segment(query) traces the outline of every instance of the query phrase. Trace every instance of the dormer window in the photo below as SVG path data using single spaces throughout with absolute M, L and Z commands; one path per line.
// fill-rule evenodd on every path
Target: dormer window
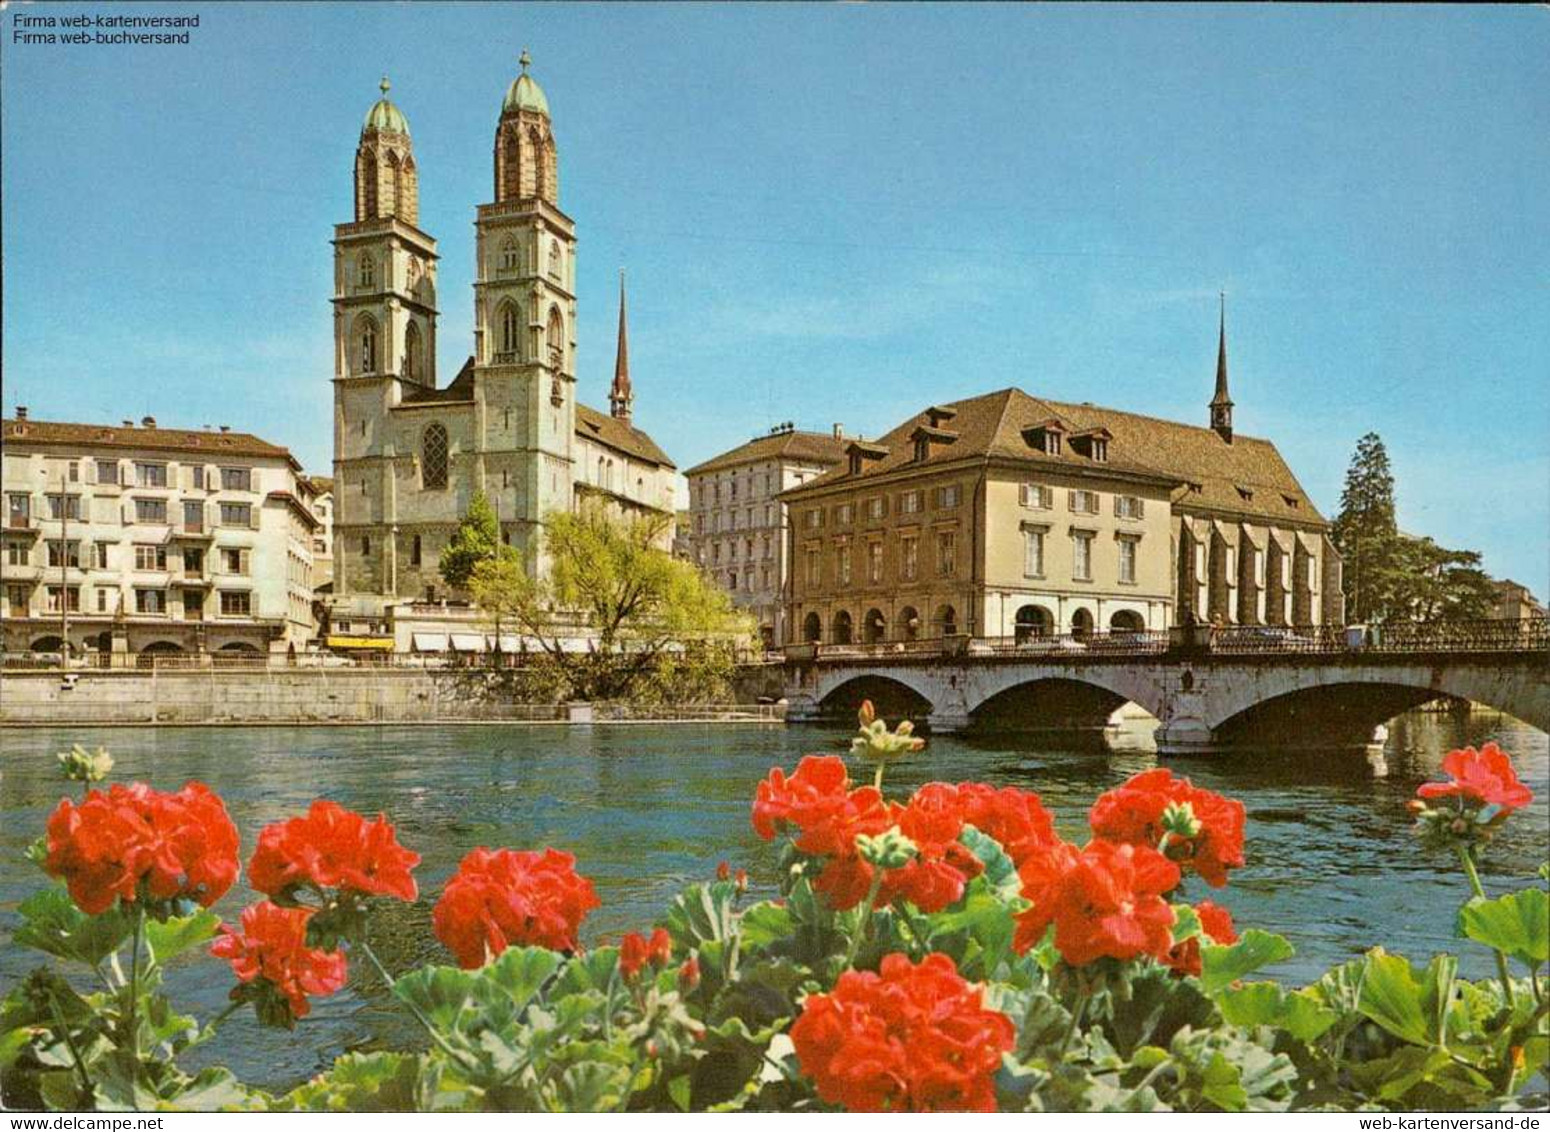
M 1294 496 L 1283 494 L 1282 498 L 1289 509 L 1298 509 L 1300 505 L 1300 501 Z
M 1107 462 L 1108 445 L 1113 435 L 1105 428 L 1099 427 L 1083 430 L 1070 436 L 1070 446 L 1073 451 L 1097 462 Z
M 929 457 L 930 447 L 929 441 L 925 435 L 917 435 L 914 442 L 914 460 L 917 462 L 923 462 Z
M 1253 500 L 1254 496 L 1253 490 L 1239 485 L 1236 488 L 1236 490 L 1242 500 L 1248 502 Z
M 1066 428 L 1057 418 L 1051 418 L 1042 422 L 1025 427 L 1021 431 L 1024 440 L 1030 449 L 1052 456 L 1059 456 L 1062 452 L 1062 443 Z
M 863 470 L 866 462 L 883 460 L 888 454 L 888 449 L 880 445 L 865 442 L 857 440 L 850 443 L 846 448 L 849 473 L 853 475 L 860 474 Z

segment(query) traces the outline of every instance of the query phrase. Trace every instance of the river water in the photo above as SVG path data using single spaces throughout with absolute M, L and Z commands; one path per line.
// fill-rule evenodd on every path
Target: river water
M 422 854 L 420 904 L 390 910 L 381 953 L 390 970 L 449 958 L 429 932 L 430 905 L 463 854 L 477 846 L 528 848 L 552 845 L 574 853 L 604 902 L 583 928 L 583 942 L 600 943 L 649 924 L 671 894 L 687 881 L 709 878 L 723 858 L 748 869 L 758 892 L 769 892 L 776 852 L 750 829 L 749 806 L 756 784 L 773 764 L 791 768 L 803 753 L 843 751 L 846 731 L 761 725 L 634 725 L 583 727 L 490 726 L 58 729 L 0 731 L 0 989 L 30 969 L 35 956 L 9 945 L 17 903 L 43 880 L 21 856 L 64 791 L 52 755 L 76 742 L 112 750 L 117 781 L 144 780 L 163 790 L 201 779 L 224 798 L 243 837 L 244 861 L 264 824 L 301 813 L 319 795 L 365 813 L 386 812 L 399 827 L 399 840 Z M 1418 845 L 1403 805 L 1451 747 L 1498 741 L 1537 796 L 1487 853 L 1482 876 L 1492 895 L 1523 885 L 1550 850 L 1550 752 L 1545 734 L 1502 715 L 1464 715 L 1413 713 L 1394 721 L 1385 753 L 1387 776 L 1377 778 L 1363 757 L 1258 752 L 1173 763 L 1175 771 L 1244 802 L 1248 812 L 1247 864 L 1214 899 L 1230 908 L 1238 924 L 1276 931 L 1292 939 L 1298 954 L 1272 973 L 1298 983 L 1376 943 L 1421 961 L 1438 949 L 1461 950 L 1452 937 L 1453 915 L 1468 893 L 1461 875 Z M 1011 737 L 936 737 L 924 752 L 890 770 L 890 794 L 930 780 L 979 780 L 1038 791 L 1068 837 L 1082 840 L 1086 810 L 1098 793 L 1157 763 L 1143 728 L 1123 731 L 1097 750 L 1053 750 Z M 281 1088 L 314 1073 L 346 1049 L 413 1039 L 381 986 L 358 968 L 347 991 L 321 1002 L 293 1034 L 259 1028 L 247 1011 L 233 1017 L 203 1053 L 255 1084 Z M 232 982 L 223 962 L 197 956 L 177 966 L 169 980 L 180 1007 L 204 1019 L 218 1011 Z M 216 908 L 231 921 L 254 896 L 240 883 Z M 1464 973 L 1481 978 L 1492 973 L 1488 954 L 1463 948 Z M 1205 895 L 1196 880 L 1188 897 Z

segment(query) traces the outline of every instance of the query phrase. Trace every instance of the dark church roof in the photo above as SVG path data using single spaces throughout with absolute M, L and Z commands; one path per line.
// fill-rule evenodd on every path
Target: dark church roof
M 927 410 L 914 415 L 875 441 L 888 452 L 883 458 L 864 462 L 858 474 L 841 465 L 786 493 L 791 496 L 920 467 L 943 466 L 966 460 L 1005 459 L 1064 473 L 1116 475 L 1172 482 L 1174 503 L 1185 508 L 1241 515 L 1255 520 L 1323 526 L 1325 522 L 1271 441 L 1236 434 L 1230 443 L 1213 430 L 1109 408 L 1039 399 L 1013 387 L 947 405 L 954 413 L 949 424 L 959 437 L 950 444 L 932 444 L 925 462 L 916 461 L 912 436 L 921 426 L 932 427 Z M 1022 432 L 1030 426 L 1045 424 L 1054 419 L 1069 433 L 1106 428 L 1110 434 L 1107 460 L 1099 463 L 1064 444 L 1058 456 L 1030 447 Z
M 648 434 L 619 419 L 598 411 L 578 402 L 576 406 L 576 434 L 636 459 L 670 469 L 676 467 L 671 460 Z

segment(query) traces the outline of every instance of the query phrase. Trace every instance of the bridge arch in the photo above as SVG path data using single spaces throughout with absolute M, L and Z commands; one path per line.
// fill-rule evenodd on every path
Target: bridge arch
M 931 695 L 934 691 L 926 681 L 921 680 L 912 673 L 902 669 L 882 672 L 851 673 L 831 681 L 821 681 L 815 697 L 819 715 L 825 718 L 853 720 L 863 700 L 871 700 L 879 715 L 892 725 L 901 719 L 910 719 L 918 725 L 926 721 L 934 709 Z
M 1543 678 L 1543 661 L 1526 658 L 1505 664 L 1482 661 L 1437 665 L 1348 665 L 1250 669 L 1237 676 L 1230 672 L 1216 672 L 1206 699 L 1205 721 L 1216 739 L 1227 745 L 1260 739 L 1303 745 L 1358 744 L 1367 741 L 1376 727 L 1409 710 L 1444 695 L 1466 699 L 1503 711 L 1539 729 L 1550 731 L 1550 687 Z
M 1023 665 L 988 672 L 970 688 L 964 700 L 971 721 L 979 727 L 1090 728 L 1103 727 L 1114 712 L 1129 701 L 1161 719 L 1165 709 L 1166 693 L 1154 667 L 1114 665 L 1052 665 Z

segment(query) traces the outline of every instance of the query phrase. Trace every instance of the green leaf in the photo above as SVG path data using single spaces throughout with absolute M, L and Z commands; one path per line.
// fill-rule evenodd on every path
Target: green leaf
M 958 840 L 972 852 L 984 866 L 983 877 L 991 891 L 1005 901 L 1023 906 L 1021 897 L 1022 885 L 1017 868 L 998 841 L 971 825 L 965 825 Z
M 173 1098 L 161 1100 L 155 1107 L 160 1111 L 196 1111 L 200 1112 L 227 1111 L 251 1107 L 256 1099 L 252 1091 L 245 1086 L 227 1069 L 220 1067 L 208 1067 L 181 1086 Z
M 348 1053 L 338 1058 L 329 1070 L 307 1082 L 280 1099 L 274 1107 L 298 1111 L 369 1112 L 416 1110 L 416 1085 L 419 1077 L 420 1060 L 416 1055 L 383 1051 L 374 1053 Z
M 1382 948 L 1374 948 L 1367 956 L 1357 1010 L 1398 1038 L 1417 1045 L 1430 1045 L 1430 1032 L 1423 989 L 1416 981 L 1410 963 L 1402 957 L 1387 954 Z
M 553 1110 L 565 1112 L 601 1112 L 618 1110 L 628 1095 L 632 1070 L 627 1066 L 592 1061 L 570 1066 L 561 1076 Z
M 686 1112 L 690 1110 L 692 1102 L 692 1081 L 689 1075 L 685 1074 L 673 1078 L 668 1085 L 669 1096 L 680 1111 Z
M 1006 902 L 983 875 L 971 880 L 959 904 L 950 909 L 923 917 L 927 925 L 929 946 L 952 956 L 965 977 L 980 980 L 993 978 L 1002 962 L 1010 953 L 1016 925 Z
M 1532 967 L 1550 961 L 1550 896 L 1541 888 L 1530 888 L 1492 900 L 1473 899 L 1460 912 L 1460 926 L 1467 937 L 1486 946 L 1505 953 Z
M 148 918 L 144 927 L 144 937 L 154 962 L 164 965 L 177 956 L 212 939 L 219 928 L 221 918 L 206 908 L 190 915 L 170 918 L 163 923 Z
M 1248 1095 L 1242 1084 L 1240 1070 L 1230 1062 L 1219 1051 L 1210 1058 L 1202 1073 L 1202 1096 L 1224 1112 L 1241 1112 L 1247 1107 Z
M 794 930 L 795 920 L 789 908 L 765 901 L 750 906 L 742 915 L 740 922 L 741 937 L 746 947 L 756 949 L 763 949 L 790 936 Z
M 482 992 L 480 998 L 490 1002 L 493 992 L 503 994 L 519 1011 L 534 999 L 543 985 L 562 963 L 562 957 L 555 952 L 539 947 L 509 948 L 492 963 L 480 970 L 477 985 Z
M 1251 973 L 1271 964 L 1290 958 L 1295 954 L 1295 948 L 1283 937 L 1257 929 L 1247 929 L 1237 943 L 1229 946 L 1209 945 L 1201 947 L 1202 965 L 1201 982 L 1206 992 L 1213 994 Z
M 666 919 L 666 926 L 675 943 L 684 950 L 692 950 L 708 942 L 728 938 L 732 933 L 733 919 L 733 904 L 737 895 L 736 886 L 729 882 L 719 882 L 710 885 L 692 884 L 674 898 L 669 907 Z
M 394 996 L 416 1008 L 436 1028 L 449 1032 L 454 1030 L 460 1017 L 473 1001 L 476 978 L 473 973 L 446 966 L 426 966 L 397 977 L 392 988 Z
M 35 892 L 22 901 L 17 910 L 24 922 L 12 935 L 13 943 L 34 948 L 56 957 L 95 966 L 130 938 L 133 920 L 116 908 L 96 916 L 89 916 L 79 910 L 62 887 L 50 887 Z
M 1299 1041 L 1311 1042 L 1333 1025 L 1338 1017 L 1336 1012 L 1322 1005 L 1310 994 L 1303 992 L 1288 993 L 1274 982 L 1255 982 L 1236 988 L 1226 988 L 1218 993 L 1217 1001 L 1224 1018 L 1231 1024 L 1245 1027 L 1272 1026 L 1283 1030 Z

